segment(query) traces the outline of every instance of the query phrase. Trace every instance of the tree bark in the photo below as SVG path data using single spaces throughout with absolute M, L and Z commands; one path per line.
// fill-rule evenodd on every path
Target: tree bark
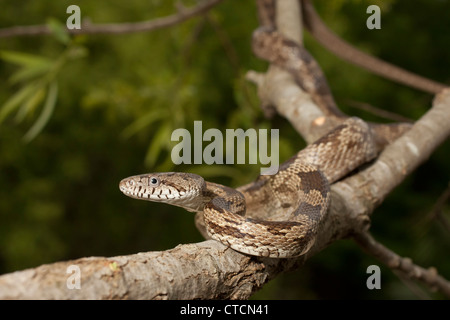
M 429 157 L 433 150 L 450 134 L 450 88 L 436 96 L 432 108 L 403 136 L 394 143 L 388 146 L 376 161 L 366 169 L 332 186 L 332 204 L 315 244 L 307 254 L 297 259 L 275 259 L 251 257 L 241 254 L 214 241 L 206 241 L 195 244 L 180 245 L 173 249 L 161 252 L 152 252 L 108 258 L 94 257 L 45 265 L 39 267 L 0 276 L 0 299 L 247 299 L 254 292 L 282 272 L 298 268 L 311 256 L 321 251 L 336 240 L 346 238 L 352 234 L 367 229 L 370 224 L 369 216 L 393 188 L 400 183 L 412 170 Z M 68 281 L 71 275 L 67 270 L 72 264 L 80 267 L 81 281 L 81 289 L 68 289 Z
M 149 252 L 117 257 L 93 257 L 49 264 L 0 276 L 0 299 L 247 299 L 257 290 L 280 273 L 298 268 L 313 255 L 323 250 L 333 242 L 366 231 L 370 225 L 370 215 L 382 202 L 392 189 L 404 180 L 407 175 L 428 158 L 435 148 L 449 136 L 450 128 L 450 89 L 445 89 L 436 96 L 431 109 L 405 134 L 393 143 L 387 146 L 380 156 L 370 165 L 356 174 L 333 185 L 331 206 L 314 245 L 308 253 L 296 259 L 276 259 L 252 257 L 236 252 L 213 240 L 198 243 L 181 245 L 169 250 L 160 252 Z M 264 98 L 276 107 L 309 142 L 316 138 L 320 130 L 314 130 L 324 115 L 305 92 L 301 90 L 288 73 L 274 67 L 267 75 L 250 73 L 249 77 L 258 83 Z M 74 265 L 80 269 L 80 288 L 72 288 L 75 275 L 69 267 Z

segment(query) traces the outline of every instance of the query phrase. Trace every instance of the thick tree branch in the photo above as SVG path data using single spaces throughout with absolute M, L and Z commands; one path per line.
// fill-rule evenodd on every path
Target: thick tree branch
M 311 143 L 323 135 L 330 129 L 340 123 L 341 119 L 331 117 L 327 117 L 326 111 L 319 105 L 315 102 L 310 93 L 306 92 L 293 77 L 292 73 L 271 63 L 268 70 L 265 74 L 257 73 L 253 71 L 249 71 L 246 76 L 247 79 L 254 82 L 258 85 L 258 94 L 262 103 L 263 111 L 269 116 L 273 113 L 273 109 L 282 116 L 288 119 L 299 134 L 309 143 Z M 302 48 L 302 37 L 303 28 L 300 23 L 302 9 L 298 7 L 299 2 L 289 8 L 283 7 L 288 3 L 292 3 L 297 1 L 289 1 L 257 0 L 260 17 L 264 17 L 262 26 L 272 26 L 282 21 L 281 28 L 277 28 L 278 32 L 285 38 L 293 41 L 298 44 L 300 49 Z M 301 28 L 297 31 L 291 27 Z M 296 22 L 289 22 L 296 19 Z M 272 23 L 269 19 L 273 19 Z
M 436 96 L 433 102 L 433 108 L 426 113 L 420 120 L 415 123 L 412 129 L 407 132 L 401 137 L 388 146 L 379 156 L 376 163 L 356 176 L 348 178 L 347 181 L 353 183 L 359 187 L 354 191 L 358 195 L 365 195 L 366 199 L 366 206 L 373 209 L 408 175 L 422 163 L 429 158 L 431 154 L 441 143 L 447 139 L 450 133 L 450 111 L 449 107 L 450 103 L 450 88 L 444 90 Z
M 300 2 L 297 0 L 286 0 L 282 1 L 276 1 L 276 24 L 278 31 L 282 34 L 288 39 L 294 41 L 299 44 L 303 44 L 303 27 Z
M 415 123 L 411 129 L 393 143 L 387 146 L 374 163 L 358 173 L 332 185 L 332 207 L 330 212 L 331 216 L 326 222 L 335 224 L 330 229 L 337 229 L 331 233 L 341 234 L 340 238 L 345 237 L 341 232 L 352 231 L 342 226 L 353 228 L 353 232 L 360 232 L 368 228 L 370 224 L 370 216 L 376 207 L 380 205 L 387 195 L 409 175 L 415 168 L 428 159 L 431 154 L 450 134 L 450 96 L 450 89 L 446 89 L 435 98 L 432 108 L 420 119 Z M 319 234 L 318 241 L 325 243 L 330 240 L 326 235 L 322 241 Z M 344 222 L 339 219 L 345 211 Z
M 245 299 L 269 280 L 275 277 L 281 272 L 298 268 L 311 256 L 321 251 L 335 241 L 365 230 L 369 225 L 369 215 L 388 193 L 385 188 L 389 189 L 401 182 L 413 168 L 426 159 L 438 144 L 448 136 L 450 128 L 450 90 L 446 90 L 436 97 L 433 108 L 411 128 L 409 132 L 385 149 L 379 160 L 365 170 L 332 186 L 332 205 L 314 246 L 306 255 L 296 259 L 274 259 L 251 257 L 236 252 L 215 241 L 207 241 L 195 244 L 181 245 L 169 251 L 141 253 L 133 255 L 108 258 L 85 258 L 72 261 L 56 263 L 0 276 L 0 299 L 186 299 L 201 298 L 205 299 L 232 298 Z M 74 264 L 79 265 L 81 272 L 81 289 L 67 289 L 68 278 L 67 267 Z M 411 146 L 411 137 L 418 137 Z M 379 169 L 384 173 L 378 175 Z M 397 160 L 386 161 L 393 158 Z
M 193 17 L 207 12 L 223 0 L 208 0 L 210 1 L 205 1 L 194 7 L 188 9 L 182 8 L 175 14 L 168 16 L 151 20 L 139 22 L 104 24 L 83 24 L 81 29 L 67 29 L 68 34 L 122 34 L 129 33 L 146 32 L 158 29 L 169 27 L 185 21 Z M 32 26 L 17 26 L 0 29 L 0 38 L 20 36 L 25 36 L 48 35 L 52 33 L 47 25 L 34 25 Z
M 411 171 L 428 158 L 432 151 L 450 134 L 450 90 L 445 90 L 435 97 L 432 108 L 403 136 L 387 147 L 377 160 L 361 172 L 332 185 L 332 204 L 313 247 L 307 254 L 297 259 L 275 259 L 252 257 L 241 254 L 214 241 L 207 241 L 195 244 L 181 245 L 173 249 L 161 252 L 152 252 L 108 258 L 95 257 L 51 264 L 0 276 L 0 299 L 199 299 L 248 298 L 268 281 L 284 271 L 296 269 L 313 255 L 323 250 L 335 241 L 365 231 L 370 225 L 370 215 L 394 187 L 400 183 Z M 327 127 L 327 119 L 323 113 L 296 84 L 290 75 L 281 70 L 275 71 L 273 79 L 266 75 L 264 81 L 278 88 L 267 93 L 267 97 L 288 120 L 309 140 L 318 135 L 316 127 Z M 68 289 L 67 281 L 71 275 L 66 272 L 69 265 L 77 265 L 81 272 L 81 289 Z
M 269 274 L 276 271 L 278 263 L 274 261 L 261 262 L 256 259 L 240 254 L 214 241 L 207 241 L 197 244 L 181 245 L 173 249 L 162 252 L 140 253 L 133 255 L 108 258 L 98 257 L 84 258 L 76 260 L 45 265 L 36 268 L 0 276 L 0 299 L 187 299 L 243 299 L 248 298 L 256 288 L 266 282 Z M 81 289 L 70 289 L 71 273 L 67 273 L 68 267 L 73 265 L 80 267 L 81 283 Z
M 383 201 L 387 194 L 421 163 L 427 159 L 436 146 L 448 137 L 449 131 L 446 127 L 449 120 L 449 92 L 444 85 L 436 87 L 442 91 L 436 98 L 433 112 L 427 113 L 415 127 L 416 129 L 409 132 L 397 141 L 393 146 L 389 146 L 374 165 L 354 176 L 339 183 L 332 187 L 333 192 L 332 199 L 333 207 L 330 213 L 331 217 L 324 222 L 339 226 L 333 234 L 345 237 L 346 227 L 353 224 L 354 230 L 360 232 L 368 228 L 370 223 L 369 217 L 375 208 Z M 333 119 L 300 88 L 296 84 L 291 77 L 279 70 L 271 68 L 265 75 L 252 72 L 248 73 L 247 78 L 257 83 L 261 99 L 267 104 L 276 106 L 278 113 L 286 117 L 302 136 L 306 137 L 307 143 L 311 142 L 322 134 L 320 126 L 334 126 Z M 333 212 L 336 207 L 340 207 L 340 211 L 349 213 L 354 217 L 349 216 L 345 217 L 345 222 L 341 221 L 339 216 L 334 216 Z M 320 237 L 325 234 L 321 232 L 317 240 L 326 244 L 329 240 L 329 236 Z M 393 71 L 403 77 L 409 74 L 400 69 L 400 73 L 395 67 Z M 420 78 L 418 83 L 426 85 L 430 83 Z M 428 121 L 435 122 L 438 126 L 426 125 Z M 327 225 L 324 229 L 330 230 L 334 227 Z M 416 82 L 418 77 L 413 77 Z M 408 157 L 402 157 L 409 153 Z M 418 144 L 423 144 L 419 148 Z

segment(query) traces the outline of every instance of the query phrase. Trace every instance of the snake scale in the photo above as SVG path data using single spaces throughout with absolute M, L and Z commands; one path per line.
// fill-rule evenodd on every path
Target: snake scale
M 122 180 L 119 186 L 121 191 L 129 197 L 157 202 L 162 202 L 181 207 L 189 211 L 199 213 L 209 237 L 243 253 L 258 256 L 281 258 L 295 257 L 306 253 L 313 244 L 318 228 L 326 213 L 330 199 L 330 190 L 329 185 L 343 177 L 363 163 L 375 157 L 376 149 L 370 127 L 359 118 L 350 118 L 279 166 L 279 171 L 273 175 L 260 175 L 254 183 L 235 189 L 206 181 L 200 176 L 194 174 L 178 172 L 152 173 L 134 176 Z

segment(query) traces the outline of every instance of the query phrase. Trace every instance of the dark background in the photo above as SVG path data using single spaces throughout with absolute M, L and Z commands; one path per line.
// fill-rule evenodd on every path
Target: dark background
M 203 240 L 193 225 L 193 215 L 175 207 L 130 199 L 119 193 L 118 182 L 125 176 L 154 171 L 187 171 L 202 174 L 206 179 L 236 187 L 255 179 L 260 165 L 210 166 L 188 165 L 174 166 L 169 156 L 175 143 L 170 141 L 171 132 L 177 128 L 193 129 L 193 120 L 203 120 L 203 130 L 210 128 L 278 128 L 280 132 L 280 159 L 285 160 L 305 145 L 284 118 L 265 119 L 260 109 L 255 86 L 244 79 L 247 70 L 265 71 L 267 64 L 253 57 L 250 45 L 251 32 L 258 26 L 254 1 L 224 1 L 205 17 L 198 17 L 170 28 L 140 34 L 65 36 L 58 27 L 67 20 L 66 9 L 72 1 L 0 1 L 0 27 L 50 23 L 56 31 L 50 36 L 0 38 L 0 237 L 0 274 L 37 266 L 41 264 L 89 256 L 110 256 L 169 249 L 181 243 L 197 242 Z M 450 1 L 419 1 L 391 0 L 387 1 L 314 1 L 317 10 L 328 25 L 339 35 L 361 49 L 418 74 L 445 83 L 450 83 Z M 422 267 L 435 266 L 444 277 L 450 278 L 448 202 L 440 209 L 447 225 L 432 215 L 433 206 L 449 184 L 449 145 L 446 141 L 431 158 L 393 192 L 373 215 L 372 232 L 378 240 L 402 256 L 410 257 Z M 327 298 L 394 299 L 443 298 L 439 294 L 397 277 L 391 270 L 363 252 L 351 240 L 337 242 L 310 260 L 298 271 L 282 275 L 267 284 L 255 297 L 263 299 L 304 299 Z M 431 106 L 432 96 L 380 78 L 340 60 L 320 47 L 309 35 L 305 34 L 305 44 L 325 71 L 336 100 L 344 112 L 374 121 L 388 121 L 353 107 L 352 101 L 363 102 L 414 119 L 421 117 Z M 115 23 L 145 20 L 172 14 L 175 1 L 82 1 L 75 2 L 81 9 L 82 19 L 89 18 L 95 23 Z M 381 6 L 381 30 L 368 30 L 366 9 L 371 3 Z M 367 290 L 367 267 L 373 264 L 381 265 L 381 290 Z M 57 98 L 53 113 L 44 107 L 51 84 L 57 83 Z M 35 137 L 29 131 L 38 121 L 47 124 Z M 9 113 L 5 111 L 13 96 L 20 100 Z M 16 96 L 27 87 L 30 95 L 21 100 Z M 184 1 L 185 5 L 194 5 L 195 1 Z

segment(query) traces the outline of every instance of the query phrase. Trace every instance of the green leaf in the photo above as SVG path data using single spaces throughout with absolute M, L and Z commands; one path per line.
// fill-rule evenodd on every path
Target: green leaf
M 66 25 L 64 24 L 60 21 L 54 18 L 51 18 L 47 19 L 47 25 L 56 39 L 60 42 L 65 45 L 69 44 L 71 40 L 71 38 L 67 31 Z
M 42 75 L 48 72 L 51 68 L 52 64 L 48 63 L 49 64 L 42 64 L 31 66 L 23 67 L 13 74 L 9 79 L 9 80 L 11 84 L 15 84 L 22 81 L 31 79 Z
M 40 56 L 21 52 L 11 51 L 2 50 L 0 53 L 0 58 L 7 62 L 8 62 L 26 67 L 31 67 L 41 65 L 50 65 L 52 61 L 50 59 Z
M 46 101 L 43 107 L 42 111 L 40 115 L 36 121 L 23 138 L 25 142 L 29 142 L 32 140 L 40 133 L 47 123 L 53 112 L 57 101 L 58 89 L 57 82 L 53 81 L 55 82 L 50 83 Z
M 37 106 L 42 102 L 45 97 L 46 93 L 46 88 L 40 88 L 22 104 L 15 117 L 16 122 L 20 122 L 31 112 L 36 109 Z
M 2 123 L 5 118 L 18 107 L 22 103 L 28 98 L 36 93 L 41 87 L 40 83 L 33 82 L 23 87 L 9 98 L 2 106 L 0 112 L 0 123 Z
M 146 127 L 149 126 L 156 121 L 166 117 L 168 114 L 167 109 L 163 110 L 155 109 L 149 112 L 143 116 L 142 116 L 125 128 L 121 134 L 123 138 L 128 138 L 137 133 Z
M 54 63 L 51 59 L 44 57 L 21 52 L 7 51 L 0 51 L 0 58 L 7 62 L 19 65 L 21 68 L 12 75 L 9 80 L 13 85 L 21 81 L 28 80 L 37 76 L 44 74 L 50 70 Z

